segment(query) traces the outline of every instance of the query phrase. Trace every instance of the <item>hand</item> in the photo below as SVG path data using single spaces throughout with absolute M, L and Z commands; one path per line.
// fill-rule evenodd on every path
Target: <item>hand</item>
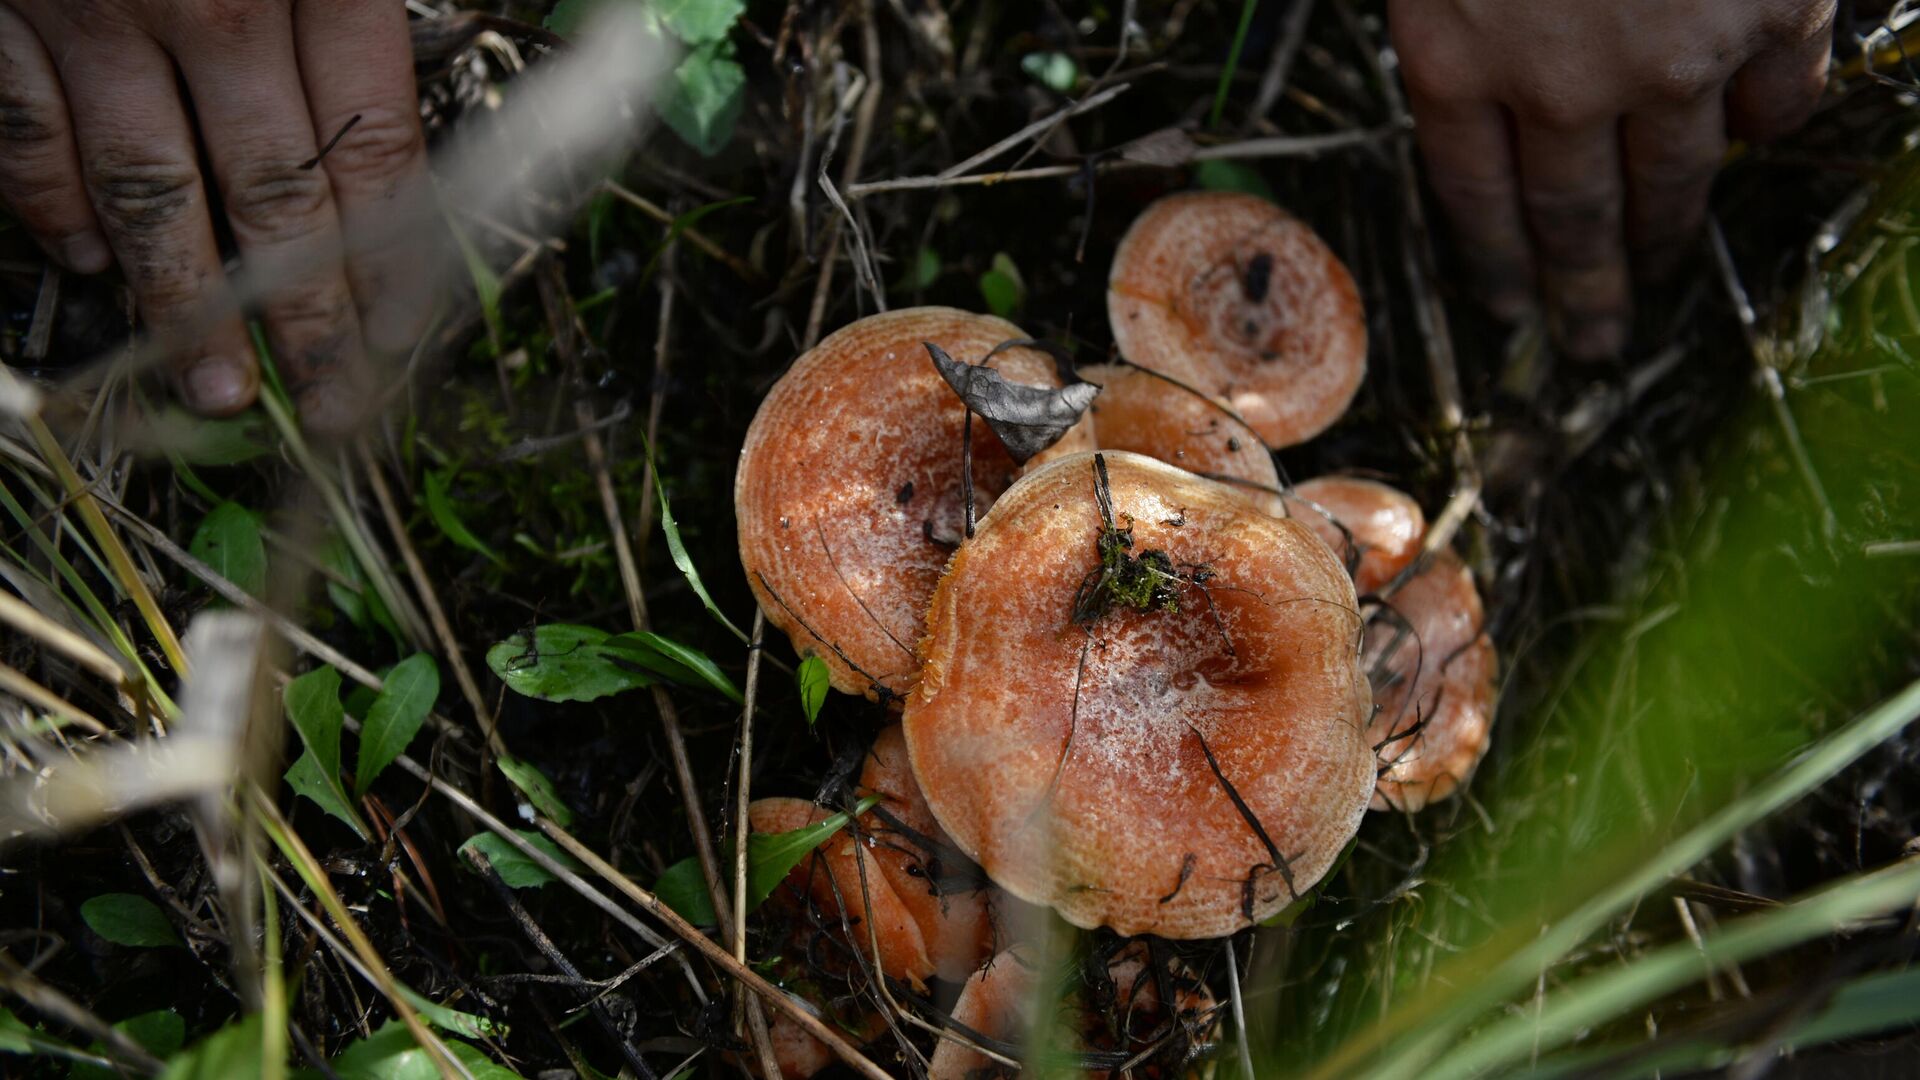
M 1678 261 L 1703 224 L 1710 188 L 1730 135 L 1758 142 L 1792 131 L 1810 115 L 1824 86 L 1835 0 L 1389 0 L 1389 22 L 1432 186 L 1495 313 L 1511 320 L 1529 310 L 1536 287 L 1545 296 L 1551 327 L 1567 352 L 1582 359 L 1612 356 L 1624 346 L 1630 317 L 1629 250 L 1639 269 L 1655 277 Z
M 207 323 L 206 312 L 233 309 L 214 229 L 211 192 L 216 190 L 243 264 L 262 270 L 264 289 L 257 306 L 278 366 L 307 424 L 322 431 L 342 431 L 363 408 L 366 354 L 408 348 L 419 330 L 423 273 L 392 227 L 392 215 L 427 190 L 425 147 L 416 104 L 406 12 L 401 0 L 0 0 L 0 196 L 52 257 L 76 272 L 97 273 L 119 263 L 149 330 L 178 353 L 172 371 L 187 404 L 209 414 L 231 414 L 254 401 L 259 379 L 249 338 L 238 314 Z M 302 167 L 343 129 L 346 133 L 315 167 Z M 196 127 L 212 168 L 203 178 L 196 146 Z

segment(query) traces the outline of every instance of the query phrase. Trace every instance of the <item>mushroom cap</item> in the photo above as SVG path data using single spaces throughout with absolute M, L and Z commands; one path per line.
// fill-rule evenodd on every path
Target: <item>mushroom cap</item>
M 1359 478 L 1331 476 L 1312 479 L 1295 485 L 1292 515 L 1313 530 L 1348 564 L 1355 553 L 1360 557 L 1354 575 L 1357 590 L 1364 595 L 1383 587 L 1418 555 L 1427 524 L 1419 504 L 1410 496 L 1385 484 Z
M 1359 621 L 1352 584 L 1329 548 L 1299 523 L 1269 516 L 1234 489 L 1133 453 L 1071 455 L 1041 468 L 1009 489 L 954 560 L 931 605 L 921 684 L 908 702 L 902 722 L 914 771 L 929 805 L 950 836 L 997 884 L 1022 900 L 1050 905 L 1073 924 L 1186 939 L 1224 935 L 1274 913 L 1319 879 L 1357 829 L 1374 782 L 1374 756 L 1363 734 L 1371 699 L 1358 658 Z M 1140 559 L 1158 552 L 1184 575 L 1175 610 L 1115 606 L 1084 626 L 1075 624 L 1076 594 L 1101 564 L 1096 461 L 1105 461 L 1115 526 L 1132 529 L 1131 552 Z
M 959 360 L 976 364 L 997 345 L 1029 336 L 1004 319 L 928 306 L 867 317 L 835 332 L 800 358 L 769 392 L 749 428 L 734 484 L 741 559 L 754 595 L 770 622 L 790 636 L 797 651 L 822 657 L 835 688 L 847 693 L 897 697 L 910 689 L 918 667 L 914 651 L 929 598 L 963 529 L 961 401 L 935 370 L 922 343 L 931 341 Z M 1021 471 L 984 421 L 973 419 L 972 453 L 976 508 L 982 513 Z M 1039 386 L 1061 386 L 1053 358 L 1031 348 L 1011 348 L 990 361 L 1008 380 Z M 1035 462 L 1094 445 L 1084 420 Z
M 918 925 L 938 977 L 952 981 L 965 980 L 994 951 L 995 927 L 990 907 L 991 890 L 981 882 L 964 878 L 973 868 L 954 864 L 957 849 L 931 813 L 913 775 L 901 730 L 897 723 L 882 730 L 870 751 L 858 782 L 863 793 L 880 796 L 879 805 L 900 827 L 870 810 L 861 821 L 875 845 L 875 862 Z
M 1379 749 L 1380 772 L 1371 808 L 1416 811 L 1453 793 L 1471 774 L 1489 747 L 1499 659 L 1484 629 L 1484 611 L 1470 571 L 1453 553 L 1443 551 L 1387 600 L 1402 619 L 1375 617 L 1366 633 L 1365 658 L 1377 687 L 1378 709 L 1368 729 L 1368 741 Z
M 1167 374 L 1228 400 L 1271 447 L 1302 443 L 1327 428 L 1345 412 L 1366 373 L 1366 327 L 1358 292 L 1345 266 L 1308 226 L 1263 198 L 1239 193 L 1195 192 L 1167 196 L 1148 207 L 1129 229 L 1116 252 L 1109 279 L 1108 312 L 1119 353 L 1137 365 Z
M 775 897 L 790 903 L 812 902 L 829 926 L 837 925 L 842 908 L 841 897 L 852 907 L 846 918 L 857 950 L 871 957 L 875 953 L 872 942 L 877 939 L 879 967 L 886 974 L 920 988 L 935 971 L 920 926 L 872 857 L 854 836 L 843 830 L 827 838 L 811 855 L 800 862 L 775 891 Z M 832 816 L 831 811 L 805 800 L 786 798 L 755 799 L 749 806 L 749 825 L 756 834 L 786 832 L 806 827 Z M 868 920 L 873 922 L 873 939 L 869 939 Z
M 1141 941 L 1129 942 L 1107 960 L 1105 986 L 1080 985 L 1055 1018 L 1070 1029 L 1080 1049 L 1115 1050 L 1130 1054 L 1149 1049 L 1165 1035 L 1168 1020 L 1205 1031 L 1218 1025 L 1210 1015 L 1214 1003 L 1211 993 L 1186 965 L 1175 960 L 1167 973 L 1175 991 L 1176 1017 L 1167 1017 L 1161 1005 L 1157 980 L 1149 974 L 1150 952 Z M 1018 1045 L 1026 1040 L 1028 1015 L 1042 972 L 1036 971 L 1028 949 L 1017 946 L 998 955 L 967 981 L 950 1015 L 955 1024 L 1001 1043 Z M 942 1038 L 935 1046 L 928 1070 L 928 1080 L 967 1080 L 994 1073 L 998 1065 L 986 1056 L 958 1042 Z M 1160 1076 L 1166 1073 L 1151 1062 L 1129 1074 L 1140 1077 Z M 1101 1069 L 1082 1074 L 1094 1080 L 1103 1080 L 1113 1074 Z
M 1262 440 L 1226 402 L 1148 371 L 1121 364 L 1080 367 L 1080 377 L 1103 387 L 1089 410 L 1094 418 L 1096 441 L 1101 448 L 1142 453 L 1197 474 L 1235 484 L 1274 516 L 1285 516 L 1278 472 Z

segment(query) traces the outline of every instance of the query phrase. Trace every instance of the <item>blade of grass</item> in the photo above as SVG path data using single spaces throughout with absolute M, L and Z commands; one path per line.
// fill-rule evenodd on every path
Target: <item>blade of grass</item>
M 1920 714 L 1920 682 L 1916 682 L 1827 737 L 1769 779 L 1736 798 L 1542 932 L 1470 979 L 1435 979 L 1439 987 L 1401 1007 L 1341 1045 L 1306 1074 L 1317 1079 L 1350 1076 L 1378 1052 L 1387 1051 L 1374 1073 L 1386 1077 L 1414 1076 L 1474 1018 L 1533 985 L 1541 972 L 1600 929 L 1609 917 L 1707 857 L 1735 835 L 1804 795 L 1897 733 Z M 1498 940 L 1516 943 L 1515 935 Z
M 1909 861 L 1843 880 L 1779 910 L 1745 918 L 1696 945 L 1685 940 L 1636 958 L 1623 966 L 1582 979 L 1552 995 L 1541 1009 L 1516 1013 L 1480 1031 L 1419 1071 L 1422 1076 L 1438 1080 L 1481 1075 L 1513 1065 L 1535 1050 L 1550 1049 L 1611 1018 L 1623 1016 L 1666 993 L 1701 980 L 1710 970 L 1764 955 L 1834 932 L 1850 922 L 1907 906 L 1920 891 L 1920 860 Z
M 52 467 L 85 525 L 109 563 L 119 584 L 136 606 L 174 671 L 182 678 L 188 677 L 184 649 L 143 578 L 139 574 L 130 555 L 62 448 L 41 419 L 36 415 L 26 418 L 27 430 L 48 465 Z
M 724 615 L 708 592 L 682 540 L 677 523 L 672 514 L 652 445 L 642 435 L 642 442 L 657 499 L 661 528 L 667 542 L 672 560 L 683 575 L 710 615 L 744 644 L 750 644 L 750 638 Z
M 1243 50 L 1258 0 L 1243 0 L 1240 16 L 1225 64 L 1222 71 L 1210 112 L 1209 126 L 1216 128 L 1220 125 L 1225 102 Z

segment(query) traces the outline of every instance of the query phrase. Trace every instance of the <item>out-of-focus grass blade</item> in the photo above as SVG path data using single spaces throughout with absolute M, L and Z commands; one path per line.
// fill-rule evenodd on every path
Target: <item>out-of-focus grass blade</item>
M 1888 868 L 1844 880 L 1784 908 L 1741 920 L 1698 944 L 1680 942 L 1642 956 L 1625 965 L 1583 979 L 1549 996 L 1538 1010 L 1523 1010 L 1478 1032 L 1438 1060 L 1425 1063 L 1417 1075 L 1435 1080 L 1481 1075 L 1519 1061 L 1535 1050 L 1555 1047 L 1590 1026 L 1632 1010 L 1668 992 L 1702 979 L 1709 970 L 1749 959 L 1834 932 L 1850 922 L 1908 906 L 1920 891 L 1920 860 L 1910 860 Z
M 672 560 L 683 575 L 710 615 L 744 644 L 752 645 L 750 638 L 724 615 L 707 590 L 681 538 L 677 523 L 673 517 L 653 448 L 643 435 L 642 440 L 654 481 L 662 530 L 667 542 Z

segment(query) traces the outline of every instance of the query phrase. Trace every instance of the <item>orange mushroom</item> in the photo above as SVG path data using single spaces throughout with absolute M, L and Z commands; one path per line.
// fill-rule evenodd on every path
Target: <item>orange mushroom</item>
M 834 333 L 804 355 L 770 391 L 749 428 L 734 484 L 741 558 L 754 594 L 770 622 L 789 635 L 798 651 L 822 657 L 838 690 L 893 700 L 910 690 L 918 667 L 915 651 L 929 597 L 964 529 L 963 402 L 929 361 L 928 341 L 967 364 L 986 363 L 1015 384 L 1061 387 L 1054 360 L 1032 347 L 994 348 L 1028 336 L 1005 320 L 943 308 L 916 308 L 867 317 Z M 971 436 L 972 492 L 980 513 L 1022 470 L 983 419 L 973 419 Z M 1034 461 L 1093 446 L 1088 424 L 1082 423 Z
M 1144 944 L 1135 940 L 1104 961 L 1106 978 L 1072 988 L 1056 1017 L 1076 1051 L 1129 1060 L 1144 1053 L 1147 1058 L 1125 1075 L 1144 1078 L 1176 1075 L 1185 1053 L 1217 1027 L 1213 996 L 1183 963 L 1171 962 L 1164 974 L 1177 1002 L 1171 1017 L 1162 1006 L 1158 978 L 1149 970 L 1150 953 Z M 1027 1034 L 1027 1014 L 1034 1001 L 1039 977 L 1025 948 L 1016 947 L 998 955 L 968 981 L 951 1013 L 953 1033 L 961 1038 L 943 1037 L 936 1045 L 928 1067 L 928 1080 L 963 1080 L 1016 1075 L 1015 1071 L 967 1044 L 982 1037 L 1009 1049 L 1017 1049 Z M 1098 1080 L 1114 1075 L 1110 1069 L 1093 1068 L 1082 1075 Z M 1160 1063 L 1172 1058 L 1172 1068 Z
M 1345 266 L 1309 227 L 1263 198 L 1238 193 L 1196 192 L 1168 196 L 1151 205 L 1133 224 L 1116 251 L 1109 282 L 1108 312 L 1119 353 L 1136 365 L 1166 374 L 1227 400 L 1272 447 L 1283 447 L 1307 441 L 1343 415 L 1366 374 L 1366 327 L 1358 293 Z
M 1489 747 L 1496 692 L 1497 654 L 1485 631 L 1482 603 L 1470 572 L 1453 553 L 1443 551 L 1387 599 L 1393 616 L 1375 615 L 1365 637 L 1365 661 L 1373 677 L 1377 709 L 1366 736 L 1377 749 L 1380 769 L 1372 809 L 1417 811 L 1450 795 L 1469 777 Z
M 1269 516 L 1236 490 L 1140 455 L 1119 452 L 1068 456 L 1035 471 L 1006 492 L 955 557 L 930 606 L 921 683 L 908 702 L 902 722 L 914 772 L 931 810 L 959 847 L 1018 899 L 1049 905 L 1075 925 L 1184 938 L 1220 936 L 1270 916 L 1318 880 L 1356 831 L 1374 785 L 1374 756 L 1363 735 L 1371 701 L 1359 658 L 1354 587 L 1331 551 L 1302 524 Z
M 1415 499 L 1385 484 L 1351 477 L 1323 477 L 1302 482 L 1293 488 L 1292 515 L 1312 529 L 1353 568 L 1356 587 L 1361 594 L 1373 593 L 1385 585 L 1418 555 L 1426 527 L 1425 516 Z
M 899 724 L 882 730 L 869 753 L 858 784 L 864 793 L 879 795 L 882 801 L 862 818 L 863 828 L 871 835 L 879 870 L 921 929 L 935 971 L 939 978 L 958 982 L 970 976 L 993 950 L 995 929 L 986 882 L 968 878 L 968 872 L 978 873 L 959 853 L 930 810 L 913 775 Z
M 1103 387 L 1089 410 L 1094 419 L 1095 439 L 1100 448 L 1142 453 L 1198 474 L 1240 486 L 1274 516 L 1286 516 L 1279 494 L 1280 478 L 1271 456 L 1257 434 L 1225 402 L 1156 373 L 1124 364 L 1083 366 L 1079 376 Z

